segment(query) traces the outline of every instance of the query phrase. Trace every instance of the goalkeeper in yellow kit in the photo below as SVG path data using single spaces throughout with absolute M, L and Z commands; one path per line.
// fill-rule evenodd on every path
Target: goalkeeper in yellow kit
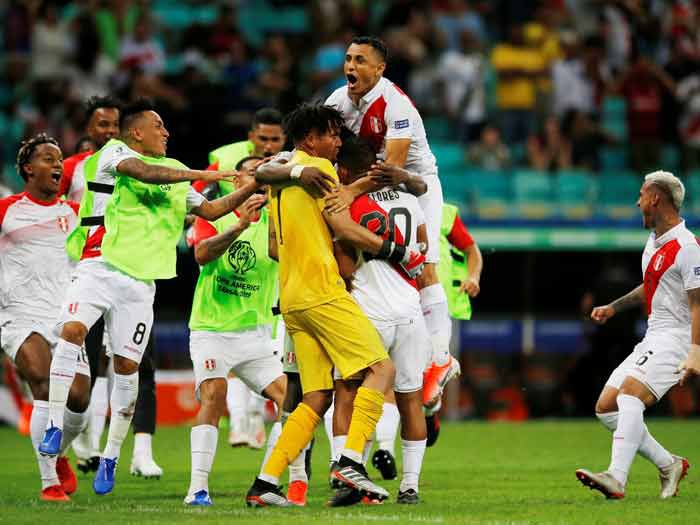
M 340 132 L 343 122 L 341 114 L 328 106 L 305 104 L 289 114 L 285 122 L 286 133 L 294 143 L 295 151 L 288 163 L 278 167 L 266 165 L 257 171 L 257 182 L 273 184 L 271 207 L 279 253 L 280 307 L 295 348 L 303 392 L 303 400 L 289 417 L 270 456 L 245 498 L 249 506 L 285 506 L 289 504 L 278 488 L 279 477 L 311 439 L 315 428 L 332 401 L 334 366 L 343 379 L 363 378 L 355 399 L 345 448 L 339 461 L 339 469 L 335 474 L 339 481 L 379 500 L 387 499 L 389 492 L 369 480 L 362 464 L 363 449 L 382 413 L 384 394 L 393 384 L 395 370 L 376 330 L 347 291 L 334 256 L 333 238 L 348 242 L 365 252 L 400 264 L 407 274 L 414 277 L 422 271 L 424 256 L 392 241 L 380 238 L 354 222 L 347 210 L 336 213 L 327 212 L 325 198 L 311 195 L 300 185 L 288 182 L 303 177 L 305 170 L 325 173 L 335 184 L 339 180 L 332 164 L 341 145 Z

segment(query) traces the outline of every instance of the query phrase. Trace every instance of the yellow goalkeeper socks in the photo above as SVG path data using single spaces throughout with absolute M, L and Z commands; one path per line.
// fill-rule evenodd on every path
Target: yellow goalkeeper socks
M 380 418 L 383 410 L 384 396 L 382 392 L 364 387 L 359 387 L 353 405 L 353 411 L 343 455 L 356 462 L 361 464 L 364 449 L 367 442 L 371 437 Z
M 300 403 L 294 411 L 289 415 L 276 444 L 269 458 L 263 467 L 260 478 L 274 484 L 278 484 L 279 478 L 290 463 L 298 456 L 301 451 L 311 439 L 314 431 L 320 420 L 319 416 L 306 404 Z

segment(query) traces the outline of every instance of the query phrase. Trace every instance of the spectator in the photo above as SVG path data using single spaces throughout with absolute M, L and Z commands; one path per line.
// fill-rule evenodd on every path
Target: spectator
M 581 50 L 578 36 L 572 31 L 562 32 L 561 41 L 564 57 L 554 62 L 552 69 L 553 91 L 553 112 L 559 118 L 563 117 L 568 111 L 573 110 L 593 114 L 595 109 L 595 86 L 589 77 L 585 63 L 581 56 Z
M 110 89 L 110 80 L 115 71 L 115 64 L 101 50 L 99 34 L 93 15 L 87 10 L 78 14 L 72 25 L 76 40 L 76 46 L 72 67 L 69 68 L 69 75 L 71 82 L 71 91 L 76 98 L 84 100 L 92 96 L 107 93 Z
M 662 103 L 664 92 L 675 93 L 675 83 L 671 77 L 639 53 L 634 53 L 632 62 L 629 68 L 620 76 L 612 87 L 612 91 L 621 94 L 627 101 L 627 124 L 631 163 L 633 169 L 639 173 L 647 173 L 659 167 L 660 154 L 662 138 Z
M 572 149 L 570 141 L 562 134 L 558 121 L 555 117 L 549 116 L 545 121 L 541 131 L 537 134 L 532 136 L 528 139 L 527 148 L 529 163 L 532 168 L 545 171 L 554 171 L 570 168 L 572 164 L 571 159 Z
M 101 48 L 106 55 L 115 63 L 119 62 L 120 54 L 120 47 L 123 36 L 132 33 L 138 19 L 142 10 L 130 0 L 108 0 L 105 6 L 97 10 L 95 15 L 95 19 L 100 37 Z
M 56 5 L 49 0 L 45 0 L 41 5 L 38 12 L 38 18 L 34 25 L 32 33 L 32 75 L 36 80 L 45 81 L 65 77 L 67 68 L 73 48 L 73 42 L 66 23 L 60 20 Z
M 488 170 L 499 170 L 508 168 L 511 164 L 511 155 L 509 149 L 501 140 L 500 133 L 497 127 L 487 123 L 482 129 L 480 141 L 470 146 L 467 152 L 466 159 L 467 163 L 476 167 Z
M 572 108 L 564 116 L 562 120 L 562 132 L 567 138 L 571 145 L 571 164 L 574 168 L 598 171 L 600 167 L 599 151 L 601 146 L 615 143 L 616 139 L 608 133 L 594 120 L 587 113 Z
M 437 76 L 443 101 L 442 105 L 450 118 L 455 122 L 459 130 L 458 137 L 464 142 L 469 142 L 478 139 L 486 117 L 484 75 L 485 59 L 479 42 L 473 34 L 468 31 L 464 31 L 461 36 L 461 51 L 447 50 L 440 59 L 437 68 Z
M 347 28 L 325 38 L 325 42 L 318 48 L 313 56 L 309 79 L 313 92 L 318 92 L 321 98 L 325 97 L 339 87 L 347 83 L 343 70 L 345 59 L 345 53 L 353 37 L 352 31 Z
M 152 34 L 152 22 L 149 16 L 145 14 L 139 17 L 134 27 L 133 33 L 125 38 L 121 46 L 119 63 L 122 69 L 130 70 L 137 69 L 150 76 L 159 75 L 165 70 L 165 55 L 162 46 Z
M 491 62 L 497 74 L 498 81 L 497 92 L 497 105 L 501 114 L 504 139 L 508 143 L 524 141 L 532 131 L 534 126 L 537 90 L 536 81 L 545 74 L 543 58 L 537 50 L 526 45 L 522 26 L 516 25 L 510 29 L 510 41 L 495 45 L 491 57 Z
M 233 45 L 241 43 L 241 37 L 237 29 L 238 22 L 234 8 L 228 5 L 222 5 L 219 9 L 217 18 L 213 25 L 206 29 L 207 37 L 206 51 L 212 58 L 218 58 L 226 55 Z
M 479 14 L 472 9 L 466 0 L 446 0 L 446 10 L 437 13 L 435 21 L 438 30 L 442 32 L 445 38 L 448 50 L 453 51 L 458 51 L 462 48 L 462 36 L 465 31 L 473 35 L 476 40 L 480 42 L 487 42 L 487 35 L 485 25 Z
M 674 41 L 671 59 L 665 69 L 676 84 L 676 97 L 677 105 L 674 114 L 670 115 L 671 123 L 677 126 L 677 135 L 682 147 L 682 167 L 684 171 L 700 167 L 700 57 L 696 57 L 693 49 L 685 45 L 683 39 L 679 38 Z

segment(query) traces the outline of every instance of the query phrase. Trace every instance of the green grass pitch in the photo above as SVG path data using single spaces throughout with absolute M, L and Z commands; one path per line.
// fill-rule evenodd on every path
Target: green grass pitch
M 575 468 L 605 469 L 609 459 L 610 435 L 596 421 L 574 422 L 553 421 L 519 424 L 445 423 L 438 445 L 427 451 L 421 483 L 421 503 L 416 506 L 400 506 L 391 501 L 380 506 L 331 509 L 324 506 L 330 492 L 327 483 L 327 441 L 321 429 L 317 433 L 309 505 L 305 508 L 279 509 L 246 509 L 242 498 L 257 472 L 263 453 L 241 449 L 232 449 L 225 443 L 225 432 L 220 432 L 220 442 L 210 483 L 214 506 L 207 509 L 190 509 L 181 504 L 189 483 L 189 427 L 159 429 L 154 441 L 155 454 L 166 475 L 160 480 L 145 480 L 129 476 L 128 470 L 133 440 L 130 436 L 125 445 L 114 494 L 102 497 L 93 495 L 90 478 L 79 473 L 79 487 L 70 504 L 51 504 L 40 501 L 37 469 L 28 439 L 7 428 L 0 428 L 0 523 L 101 523 L 211 523 L 307 525 L 337 523 L 365 524 L 454 523 L 504 525 L 545 524 L 690 524 L 699 522 L 700 490 L 693 464 L 700 466 L 700 422 L 650 420 L 649 430 L 672 451 L 689 457 L 691 468 L 678 497 L 663 502 L 658 498 L 659 484 L 656 469 L 638 456 L 633 467 L 624 501 L 606 501 L 600 494 L 582 487 L 574 477 Z M 382 482 L 395 497 L 399 481 Z M 370 475 L 378 476 L 370 466 Z

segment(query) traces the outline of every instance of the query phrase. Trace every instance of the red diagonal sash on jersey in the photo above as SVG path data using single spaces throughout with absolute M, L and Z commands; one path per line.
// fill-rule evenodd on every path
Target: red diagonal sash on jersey
M 680 249 L 680 243 L 675 239 L 668 242 L 655 252 L 648 264 L 644 276 L 644 289 L 647 307 L 647 314 L 651 316 L 653 297 L 664 274 L 674 263 L 677 255 Z

